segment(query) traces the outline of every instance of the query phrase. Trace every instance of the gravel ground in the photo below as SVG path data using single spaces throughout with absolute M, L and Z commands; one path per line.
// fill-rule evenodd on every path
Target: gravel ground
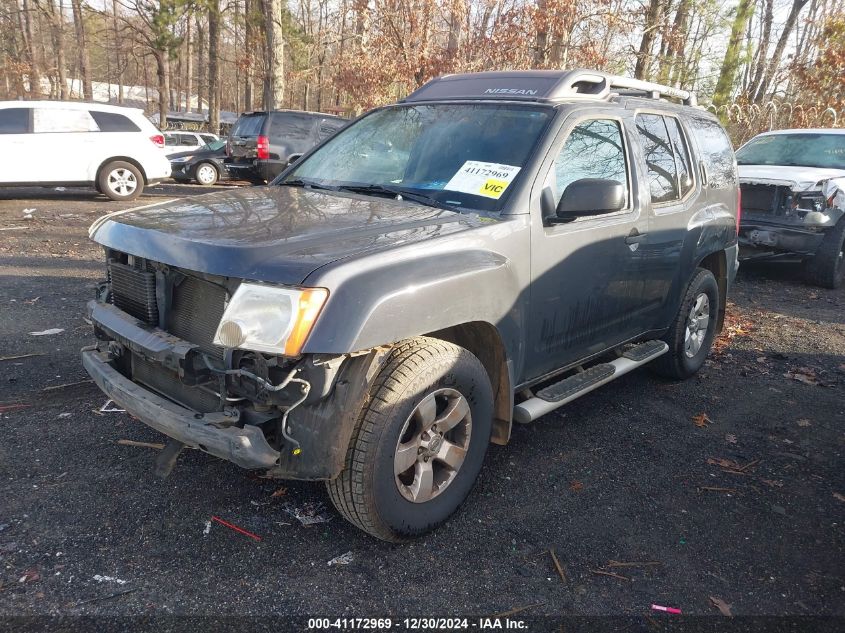
M 369 538 L 336 516 L 321 485 L 260 480 L 230 464 L 191 450 L 182 456 L 172 476 L 163 482 L 151 476 L 156 449 L 118 444 L 119 439 L 156 443 L 164 438 L 123 413 L 99 412 L 106 398 L 88 381 L 79 361 L 79 348 L 92 341 L 83 308 L 103 270 L 100 251 L 88 242 L 85 229 L 99 215 L 122 207 L 84 190 L 0 190 L 0 492 L 0 614 L 197 615 L 325 614 L 354 616 L 492 614 L 528 606 L 523 615 L 646 615 L 652 603 L 678 607 L 690 614 L 719 615 L 710 598 L 722 599 L 736 615 L 845 615 L 845 475 L 842 467 L 845 427 L 845 293 L 803 286 L 796 264 L 744 264 L 733 293 L 730 322 L 715 354 L 698 376 L 684 383 L 663 382 L 644 371 L 634 372 L 529 426 L 515 428 L 509 447 L 491 446 L 479 484 L 460 512 L 441 529 L 409 545 L 393 546 Z M 135 205 L 206 191 L 198 186 L 166 185 L 154 189 Z M 258 542 L 209 520 L 214 514 L 262 537 Z M 328 522 L 305 526 L 295 517 L 303 513 L 326 517 Z M 565 582 L 558 574 L 548 550 L 554 550 L 565 573 Z M 351 563 L 331 566 L 329 561 L 348 552 Z M 29 333 L 61 327 L 59 334 L 36 336 Z

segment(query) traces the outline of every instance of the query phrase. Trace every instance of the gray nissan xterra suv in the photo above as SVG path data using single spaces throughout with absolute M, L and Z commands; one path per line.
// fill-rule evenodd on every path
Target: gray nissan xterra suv
M 161 476 L 170 472 L 182 447 L 193 447 L 271 477 L 325 481 L 333 503 L 344 517 L 373 536 L 393 541 L 419 535 L 445 521 L 466 498 L 478 474 L 489 443 L 507 444 L 513 421 L 527 423 L 647 362 L 662 376 L 683 380 L 699 370 L 723 321 L 727 294 L 737 269 L 737 176 L 731 144 L 715 117 L 696 107 L 690 93 L 658 85 L 581 70 L 483 73 L 445 76 L 430 82 L 400 102 L 366 114 L 294 163 L 269 186 L 227 191 L 110 214 L 92 225 L 90 236 L 105 247 L 108 275 L 88 307 L 98 343 L 82 351 L 84 365 L 101 389 L 138 419 L 172 438 L 155 465 Z

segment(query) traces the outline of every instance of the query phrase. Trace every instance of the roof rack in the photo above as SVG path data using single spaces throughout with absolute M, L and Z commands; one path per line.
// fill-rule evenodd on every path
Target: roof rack
M 405 98 L 402 102 L 413 102 L 446 99 L 499 99 L 550 102 L 575 99 L 609 99 L 615 94 L 614 89 L 624 90 L 624 94 L 657 99 L 669 97 L 681 100 L 684 105 L 697 105 L 696 96 L 691 92 L 655 83 L 584 69 L 566 71 L 544 70 L 514 71 L 499 71 L 446 75 L 433 79 Z

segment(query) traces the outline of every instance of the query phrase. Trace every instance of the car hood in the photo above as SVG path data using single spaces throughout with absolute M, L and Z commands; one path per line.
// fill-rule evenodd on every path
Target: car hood
M 811 167 L 791 166 L 755 165 L 738 165 L 739 182 L 751 184 L 768 184 L 789 186 L 793 191 L 799 192 L 820 189 L 815 185 L 819 182 L 835 178 L 845 177 L 845 170 Z
M 316 269 L 343 258 L 464 231 L 482 224 L 476 214 L 463 214 L 391 199 L 325 192 L 285 186 L 266 186 L 224 191 L 115 212 L 98 219 L 89 230 L 90 238 L 106 247 L 197 272 L 285 284 L 299 284 Z

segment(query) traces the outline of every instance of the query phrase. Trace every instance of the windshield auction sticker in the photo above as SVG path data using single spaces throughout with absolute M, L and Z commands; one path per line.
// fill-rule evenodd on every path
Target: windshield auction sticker
M 496 199 L 500 198 L 508 186 L 520 171 L 520 167 L 502 164 L 473 161 L 466 161 L 456 174 L 445 185 L 444 190 L 455 191 Z

